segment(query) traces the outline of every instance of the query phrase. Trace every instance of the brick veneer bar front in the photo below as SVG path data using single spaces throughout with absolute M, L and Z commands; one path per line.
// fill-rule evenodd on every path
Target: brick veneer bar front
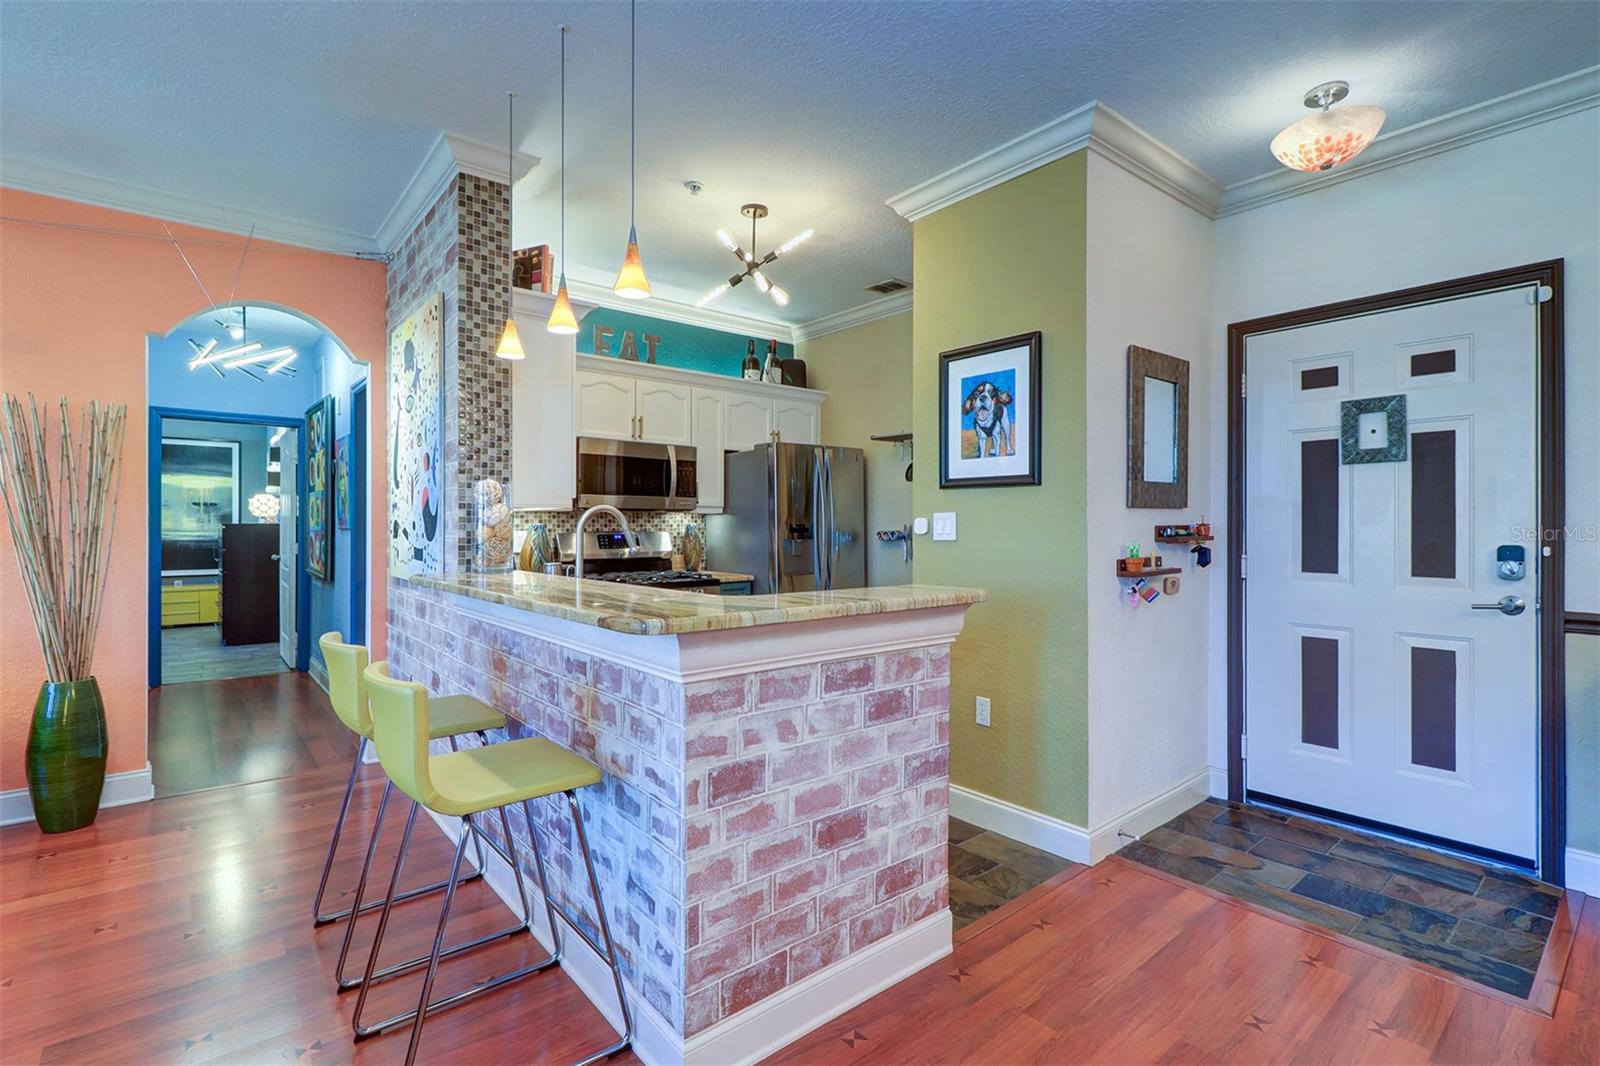
M 947 907 L 949 638 L 875 655 L 855 655 L 682 683 L 489 617 L 472 601 L 398 580 L 390 582 L 389 651 L 392 672 L 421 681 L 434 693 L 469 692 L 513 718 L 513 736 L 543 736 L 580 752 L 602 767 L 603 784 L 580 795 L 630 990 L 685 1040 Z M 554 893 L 593 930 L 592 910 L 565 809 L 544 801 L 535 809 Z

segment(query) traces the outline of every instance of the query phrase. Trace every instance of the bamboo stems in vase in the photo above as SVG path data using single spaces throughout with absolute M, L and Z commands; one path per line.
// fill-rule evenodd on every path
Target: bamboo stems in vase
M 120 490 L 119 472 L 126 425 L 126 407 L 92 401 L 81 410 L 75 435 L 67 398 L 59 400 L 59 428 L 52 433 L 49 419 L 30 394 L 25 405 L 17 396 L 5 395 L 0 430 L 0 494 L 44 662 L 46 678 L 36 703 L 27 749 L 28 780 L 36 819 L 47 833 L 75 829 L 93 822 L 104 781 L 107 750 L 103 702 L 91 672 Z

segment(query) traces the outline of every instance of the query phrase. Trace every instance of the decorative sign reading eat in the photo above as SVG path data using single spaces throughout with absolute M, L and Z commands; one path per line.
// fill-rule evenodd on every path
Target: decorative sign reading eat
M 616 331 L 613 327 L 597 324 L 594 328 L 594 355 L 599 356 L 613 356 L 623 360 L 640 361 L 635 335 L 632 330 L 623 329 L 619 350 L 613 351 L 610 345 Z M 657 363 L 657 350 L 660 340 L 659 336 L 651 334 L 640 334 L 646 349 L 646 358 L 642 361 L 651 364 Z

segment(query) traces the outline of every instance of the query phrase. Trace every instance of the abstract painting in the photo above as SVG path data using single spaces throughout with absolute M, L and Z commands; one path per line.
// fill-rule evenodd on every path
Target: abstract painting
M 350 526 L 350 479 L 349 474 L 350 452 L 350 435 L 335 439 L 333 458 L 334 466 L 334 494 L 336 523 L 339 530 L 348 530 Z
M 1042 334 L 1035 332 L 945 352 L 940 355 L 940 488 L 1015 485 L 1040 484 L 1041 370 Z
M 333 397 L 327 395 L 307 409 L 305 420 L 305 528 L 306 546 L 305 569 L 309 576 L 324 582 L 333 581 L 333 530 L 332 526 L 333 484 L 333 468 L 332 455 L 335 410 Z
M 443 294 L 438 292 L 412 311 L 392 332 L 388 357 L 388 425 L 391 436 L 389 452 L 390 572 L 401 576 L 442 570 L 441 487 Z

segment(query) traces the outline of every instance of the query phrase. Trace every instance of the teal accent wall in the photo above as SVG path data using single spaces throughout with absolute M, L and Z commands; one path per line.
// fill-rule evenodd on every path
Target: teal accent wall
M 746 335 L 664 320 L 601 306 L 586 315 L 580 325 L 576 349 L 581 354 L 618 358 L 629 357 L 663 366 L 735 377 L 740 377 L 749 339 L 757 340 L 757 358 L 764 359 L 769 338 Z M 779 358 L 795 358 L 793 344 L 780 341 L 778 345 Z

